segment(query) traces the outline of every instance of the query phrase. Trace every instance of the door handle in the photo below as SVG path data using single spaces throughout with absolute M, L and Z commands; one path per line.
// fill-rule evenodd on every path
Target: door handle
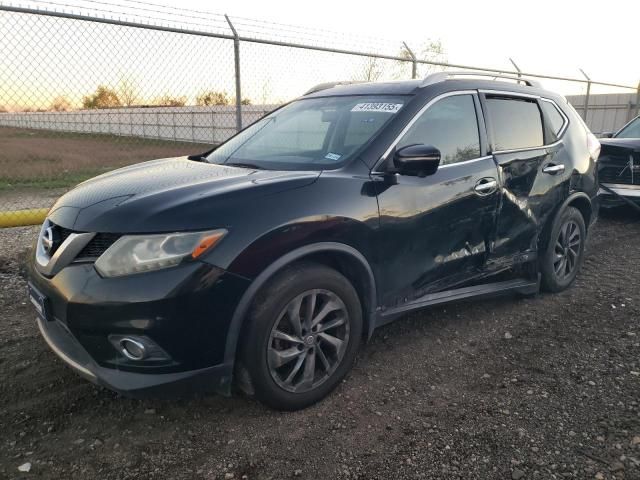
M 480 195 L 487 195 L 494 192 L 496 189 L 498 184 L 496 180 L 492 178 L 483 178 L 477 182 L 474 188 L 475 192 Z
M 562 164 L 550 164 L 544 167 L 543 166 L 542 172 L 545 173 L 554 175 L 560 173 L 564 172 L 565 168 L 566 167 Z

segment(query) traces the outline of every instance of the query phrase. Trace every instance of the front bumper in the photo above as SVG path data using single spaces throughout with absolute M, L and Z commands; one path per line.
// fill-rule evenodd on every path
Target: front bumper
M 223 364 L 191 371 L 161 374 L 155 374 L 128 372 L 99 366 L 83 348 L 63 324 L 57 321 L 45 321 L 38 317 L 36 320 L 41 334 L 52 351 L 79 375 L 93 383 L 107 388 L 124 395 L 137 398 L 163 395 L 179 396 L 196 392 L 211 391 L 228 394 L 232 375 L 233 366 Z
M 203 263 L 196 262 L 160 271 L 109 279 L 100 277 L 91 263 L 71 264 L 50 279 L 37 272 L 31 259 L 28 270 L 30 283 L 46 298 L 46 319 L 38 318 L 39 329 L 50 348 L 80 375 L 92 382 L 129 396 L 170 395 L 207 390 L 229 393 L 233 365 L 224 362 L 227 335 L 236 305 L 249 284 L 248 280 Z M 162 361 L 147 360 L 137 361 L 126 358 L 109 340 L 109 335 L 138 335 L 152 340 L 166 352 L 169 358 Z

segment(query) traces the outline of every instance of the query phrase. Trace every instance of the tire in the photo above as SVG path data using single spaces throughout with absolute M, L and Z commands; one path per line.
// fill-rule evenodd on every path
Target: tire
M 586 238 L 586 229 L 584 219 L 580 211 L 573 207 L 568 207 L 558 215 L 554 220 L 546 249 L 541 258 L 541 288 L 548 292 L 559 292 L 564 290 L 572 284 L 581 266 L 583 261 Z
M 276 274 L 258 295 L 249 313 L 241 352 L 242 362 L 248 373 L 256 398 L 267 406 L 280 410 L 299 410 L 320 401 L 335 388 L 352 368 L 362 337 L 362 310 L 357 292 L 348 280 L 338 272 L 323 265 L 305 262 L 296 264 Z

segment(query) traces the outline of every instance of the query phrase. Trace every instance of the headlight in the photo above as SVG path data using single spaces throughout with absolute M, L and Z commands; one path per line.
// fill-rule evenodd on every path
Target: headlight
M 222 239 L 227 232 L 224 228 L 212 231 L 146 235 L 127 235 L 120 238 L 102 254 L 96 262 L 95 267 L 100 274 L 105 277 L 115 277 L 167 268 L 191 259 L 195 259 L 210 249 Z

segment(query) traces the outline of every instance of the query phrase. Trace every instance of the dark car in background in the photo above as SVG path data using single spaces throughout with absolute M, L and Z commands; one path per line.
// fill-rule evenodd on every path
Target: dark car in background
M 617 132 L 605 136 L 609 137 L 601 139 L 601 152 L 598 171 L 601 188 L 602 202 L 603 206 L 614 206 L 621 205 L 630 201 L 636 204 L 640 204 L 640 115 L 630 121 Z
M 408 312 L 440 303 L 505 293 L 534 294 L 541 288 L 556 293 L 571 285 L 582 263 L 587 233 L 598 212 L 596 170 L 599 144 L 564 98 L 523 79 L 481 80 L 448 72 L 404 82 L 322 85 L 275 111 L 204 155 L 152 161 L 110 172 L 83 183 L 60 198 L 50 210 L 28 264 L 30 299 L 38 312 L 38 327 L 51 348 L 70 366 L 91 381 L 131 396 L 211 388 L 228 395 L 232 381 L 273 408 L 292 410 L 305 407 L 326 396 L 350 371 L 359 347 L 379 327 Z

